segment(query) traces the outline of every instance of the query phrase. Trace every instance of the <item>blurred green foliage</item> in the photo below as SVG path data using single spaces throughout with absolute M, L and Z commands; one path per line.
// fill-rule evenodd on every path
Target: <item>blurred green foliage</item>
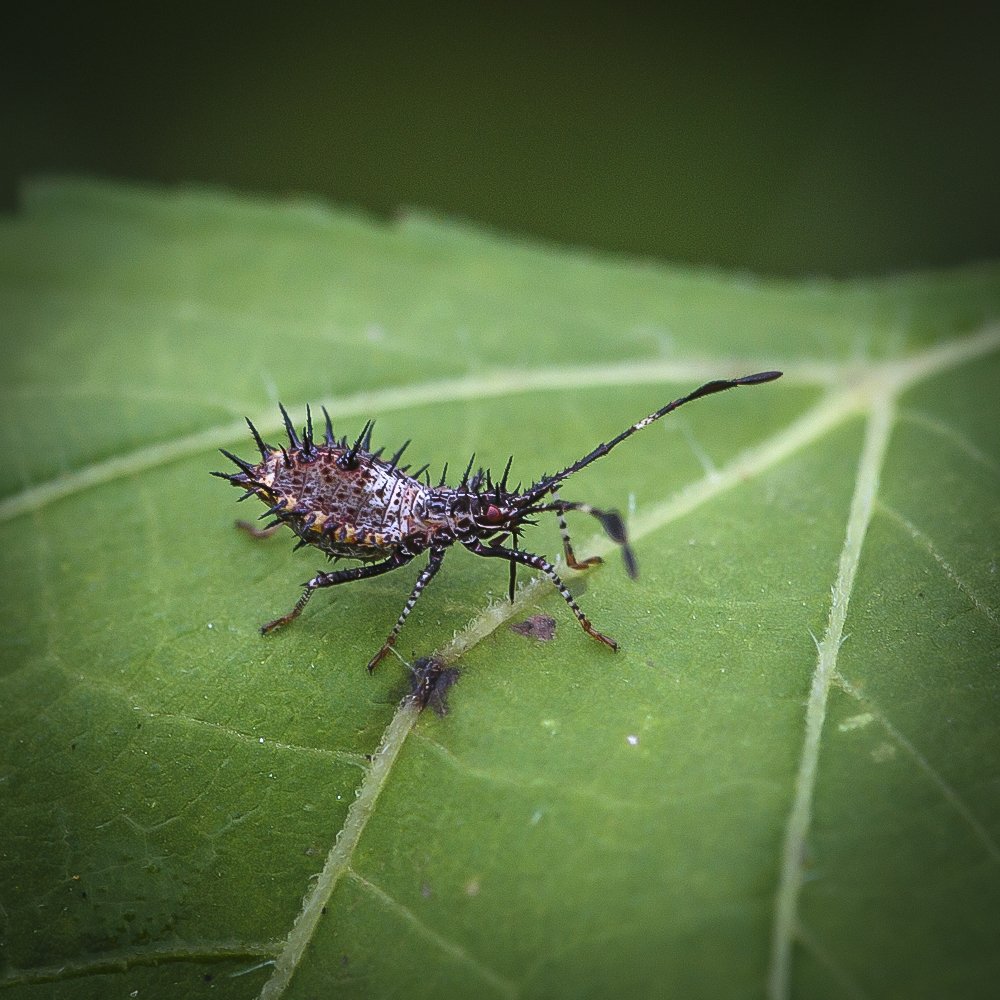
M 413 206 L 555 241 L 685 262 L 779 274 L 856 274 L 963 262 L 1000 253 L 1000 195 L 995 96 L 1000 90 L 995 26 L 984 11 L 889 5 L 825 10 L 821 23 L 792 4 L 732 11 L 623 3 L 595 11 L 567 5 L 508 4 L 475 8 L 447 2 L 430 7 L 217 5 L 197 9 L 38 7 L 10 15 L 2 60 L 0 198 L 12 207 L 22 178 L 41 172 L 80 173 L 162 182 L 206 182 L 277 194 L 308 192 L 385 215 Z

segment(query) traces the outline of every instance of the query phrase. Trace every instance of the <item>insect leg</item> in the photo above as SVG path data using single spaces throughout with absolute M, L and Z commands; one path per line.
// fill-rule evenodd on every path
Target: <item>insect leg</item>
M 541 556 L 521 550 L 487 546 L 477 541 L 464 544 L 467 549 L 477 555 L 488 557 L 496 557 L 523 564 L 543 572 L 554 584 L 563 598 L 570 607 L 584 631 L 616 652 L 619 646 L 615 640 L 597 631 L 579 607 L 572 595 L 551 564 Z
M 593 556 L 581 561 L 577 560 L 571 542 L 564 514 L 560 511 L 557 516 L 567 565 L 576 570 L 581 570 L 591 566 L 601 564 L 604 560 L 599 556 Z
M 443 562 L 444 554 L 444 549 L 432 547 L 428 563 L 419 575 L 411 593 L 397 621 L 383 645 L 368 664 L 368 671 L 372 672 L 378 664 L 391 651 L 406 620 L 423 590 L 437 572 Z
M 235 520 L 235 525 L 238 529 L 244 532 L 254 539 L 265 539 L 270 537 L 279 530 L 280 525 L 274 525 L 264 528 L 259 528 L 251 522 L 244 520 Z
M 561 505 L 557 494 L 553 492 L 553 500 L 560 505 L 555 507 L 567 565 L 573 569 L 580 570 L 604 562 L 600 556 L 594 556 L 582 561 L 576 559 L 570 538 L 568 528 L 564 514 L 566 509 L 571 509 L 571 506 Z
M 410 561 L 412 556 L 396 553 L 382 562 L 355 567 L 330 573 L 321 573 L 308 581 L 302 594 L 290 612 L 261 626 L 261 633 L 266 635 L 288 624 L 300 615 L 315 590 L 344 583 L 381 575 L 401 567 Z
M 616 511 L 605 511 L 585 503 L 575 502 L 567 502 L 556 499 L 551 503 L 535 509 L 539 511 L 551 510 L 557 513 L 568 565 L 577 570 L 602 561 L 598 556 L 578 563 L 572 551 L 565 525 L 564 515 L 566 511 L 575 510 L 591 515 L 597 519 L 611 539 L 622 546 L 622 553 L 628 575 L 634 579 L 638 577 L 638 568 L 634 553 L 628 542 L 626 528 L 620 514 Z

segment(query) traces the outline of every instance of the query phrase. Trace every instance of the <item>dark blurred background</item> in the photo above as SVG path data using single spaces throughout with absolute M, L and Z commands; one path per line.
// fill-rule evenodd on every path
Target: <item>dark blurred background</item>
M 1 45 L 0 206 L 14 208 L 20 179 L 36 174 L 69 173 L 171 184 L 196 182 L 273 195 L 308 193 L 387 217 L 408 206 L 463 218 L 508 232 L 678 262 L 786 275 L 878 273 L 1000 256 L 1000 159 L 998 155 L 1000 52 L 995 16 L 981 7 L 910 5 L 836 10 L 800 5 L 670 9 L 625 2 L 599 9 L 565 5 L 449 3 L 430 5 L 184 6 L 41 5 L 8 15 Z

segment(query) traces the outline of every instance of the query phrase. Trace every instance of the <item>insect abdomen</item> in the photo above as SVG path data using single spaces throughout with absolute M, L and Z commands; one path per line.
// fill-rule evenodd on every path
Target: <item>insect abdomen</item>
M 379 558 L 400 548 L 408 534 L 418 529 L 416 521 L 425 489 L 419 482 L 372 456 L 362 456 L 354 468 L 342 468 L 338 461 L 341 453 L 331 449 L 311 459 L 292 454 L 287 465 L 282 453 L 268 458 L 266 473 L 260 477 L 269 483 L 274 500 L 271 510 L 305 542 L 316 546 L 331 555 L 364 560 Z

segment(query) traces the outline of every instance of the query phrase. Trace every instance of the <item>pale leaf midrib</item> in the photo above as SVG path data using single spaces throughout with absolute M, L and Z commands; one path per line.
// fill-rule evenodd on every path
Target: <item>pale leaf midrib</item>
M 883 396 L 874 401 L 863 445 L 835 584 L 833 588 L 828 627 L 819 643 L 817 661 L 807 702 L 802 752 L 784 842 L 776 901 L 768 992 L 772 1000 L 783 1000 L 789 995 L 791 952 L 795 936 L 802 867 L 807 836 L 811 825 L 813 796 L 818 772 L 819 754 L 829 693 L 837 662 L 855 577 L 873 509 L 893 421 L 891 398 Z

